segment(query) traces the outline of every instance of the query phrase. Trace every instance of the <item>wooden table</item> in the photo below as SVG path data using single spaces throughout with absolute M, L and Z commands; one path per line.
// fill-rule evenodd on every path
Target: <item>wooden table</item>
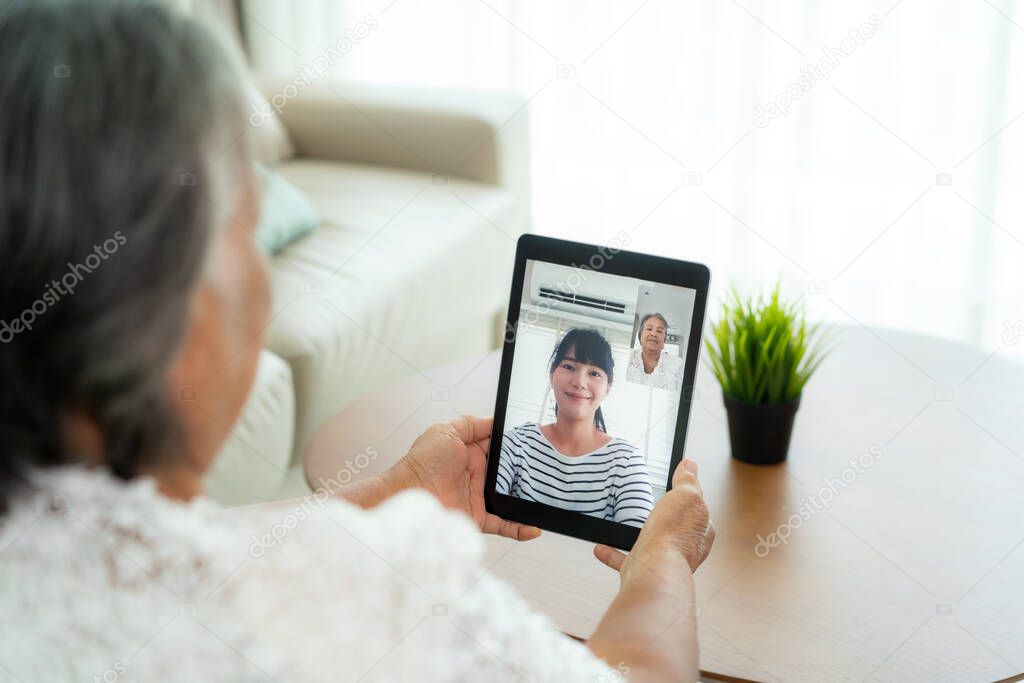
M 840 344 L 805 390 L 788 462 L 773 467 L 750 466 L 731 460 L 720 391 L 702 365 L 698 378 L 686 455 L 698 461 L 705 493 L 719 535 L 710 556 L 697 573 L 702 669 L 709 677 L 764 681 L 992 681 L 1016 678 L 1024 669 L 1024 366 L 1004 358 L 1005 350 L 986 351 L 923 336 L 880 329 L 841 328 Z M 311 484 L 338 471 L 340 461 L 372 445 L 381 456 L 363 475 L 375 474 L 398 458 L 428 425 L 460 413 L 488 415 L 493 411 L 499 356 L 495 353 L 423 372 L 408 381 L 351 404 L 319 431 L 306 452 L 306 475 Z M 591 557 L 591 544 L 549 533 L 525 545 L 487 536 L 489 571 L 510 583 L 568 633 L 586 639 L 615 593 L 618 577 Z M 758 538 L 777 539 L 788 530 L 786 542 L 758 545 Z M 848 461 L 867 453 L 859 470 Z

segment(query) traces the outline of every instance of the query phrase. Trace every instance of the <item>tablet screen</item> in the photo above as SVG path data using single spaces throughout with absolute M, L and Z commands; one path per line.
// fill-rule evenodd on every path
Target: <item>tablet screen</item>
M 530 259 L 526 261 L 497 474 L 496 491 L 509 496 L 636 527 L 642 526 L 655 502 L 665 493 L 683 389 L 684 363 L 691 333 L 697 290 L 683 287 Z

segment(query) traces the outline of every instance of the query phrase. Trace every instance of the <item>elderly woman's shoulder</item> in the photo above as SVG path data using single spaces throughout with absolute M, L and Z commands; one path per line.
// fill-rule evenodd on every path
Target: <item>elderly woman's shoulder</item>
M 12 580 L 0 582 L 0 607 L 9 618 L 0 623 L 0 655 L 19 642 L 29 668 L 45 678 L 55 671 L 101 672 L 113 664 L 112 656 L 143 634 L 160 634 L 161 642 L 132 660 L 133 671 L 144 680 L 172 669 L 234 675 L 235 661 L 224 657 L 225 642 L 274 678 L 296 676 L 306 666 L 292 656 L 310 655 L 309 666 L 323 666 L 341 648 L 357 670 L 367 671 L 381 655 L 371 649 L 392 641 L 396 630 L 411 628 L 437 605 L 452 604 L 480 578 L 483 540 L 470 519 L 446 510 L 426 491 L 405 491 L 370 511 L 318 493 L 288 503 L 227 509 L 201 498 L 185 504 L 162 497 L 148 478 L 124 483 L 104 473 L 77 468 L 58 468 L 34 478 L 32 490 L 18 497 L 0 521 L 0 571 Z M 67 638 L 88 639 L 90 655 L 83 658 L 81 648 Z M 97 614 L 118 614 L 117 620 L 97 619 Z M 36 624 L 31 634 L 17 625 Z
M 447 510 L 425 490 L 413 489 L 396 495 L 374 508 L 365 510 L 323 491 L 313 493 L 287 504 L 241 511 L 235 523 L 245 526 L 249 557 L 259 560 L 267 559 L 272 574 L 293 572 L 300 578 L 311 571 L 350 575 L 356 580 L 371 574 L 396 584 L 418 584 L 432 592 L 448 584 L 468 580 L 474 568 L 483 560 L 483 544 L 478 529 L 465 515 Z
M 252 576 L 293 574 L 296 580 L 313 573 L 364 575 L 369 569 L 401 582 L 404 574 L 418 573 L 423 581 L 450 581 L 463 567 L 467 577 L 483 556 L 482 540 L 474 524 L 464 515 L 446 510 L 434 497 L 421 489 L 404 492 L 367 511 L 322 490 L 290 501 L 226 509 L 203 497 L 184 503 L 162 497 L 151 479 L 142 477 L 126 483 L 104 472 L 64 466 L 34 472 L 28 488 L 12 501 L 10 509 L 0 519 L 0 542 L 8 566 L 52 564 L 63 569 L 78 564 L 97 574 L 93 579 L 121 582 L 131 577 L 159 582 L 160 577 L 173 576 L 178 594 L 202 592 L 245 564 L 255 570 Z

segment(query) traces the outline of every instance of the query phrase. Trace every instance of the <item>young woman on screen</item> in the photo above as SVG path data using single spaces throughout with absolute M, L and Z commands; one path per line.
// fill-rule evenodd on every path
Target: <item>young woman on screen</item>
M 575 328 L 568 331 L 553 351 L 549 367 L 550 384 L 555 401 L 556 422 L 544 425 L 528 422 L 505 431 L 502 443 L 497 484 L 497 492 L 636 526 L 642 526 L 654 504 L 648 471 L 642 454 L 628 441 L 607 435 L 601 407 L 611 388 L 614 368 L 611 346 L 596 330 Z

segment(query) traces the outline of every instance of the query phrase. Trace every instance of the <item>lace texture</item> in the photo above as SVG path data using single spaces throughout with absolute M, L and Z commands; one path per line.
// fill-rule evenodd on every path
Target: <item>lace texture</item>
M 482 538 L 468 519 L 446 510 L 425 491 L 406 491 L 368 512 L 339 499 L 309 498 L 281 505 L 223 509 L 204 497 L 183 504 L 162 497 L 148 478 L 124 483 L 98 470 L 64 466 L 35 473 L 33 488 L 14 499 L 0 526 L 0 680 L 43 681 L 71 680 L 294 681 L 620 681 L 623 677 L 563 634 L 484 568 Z

